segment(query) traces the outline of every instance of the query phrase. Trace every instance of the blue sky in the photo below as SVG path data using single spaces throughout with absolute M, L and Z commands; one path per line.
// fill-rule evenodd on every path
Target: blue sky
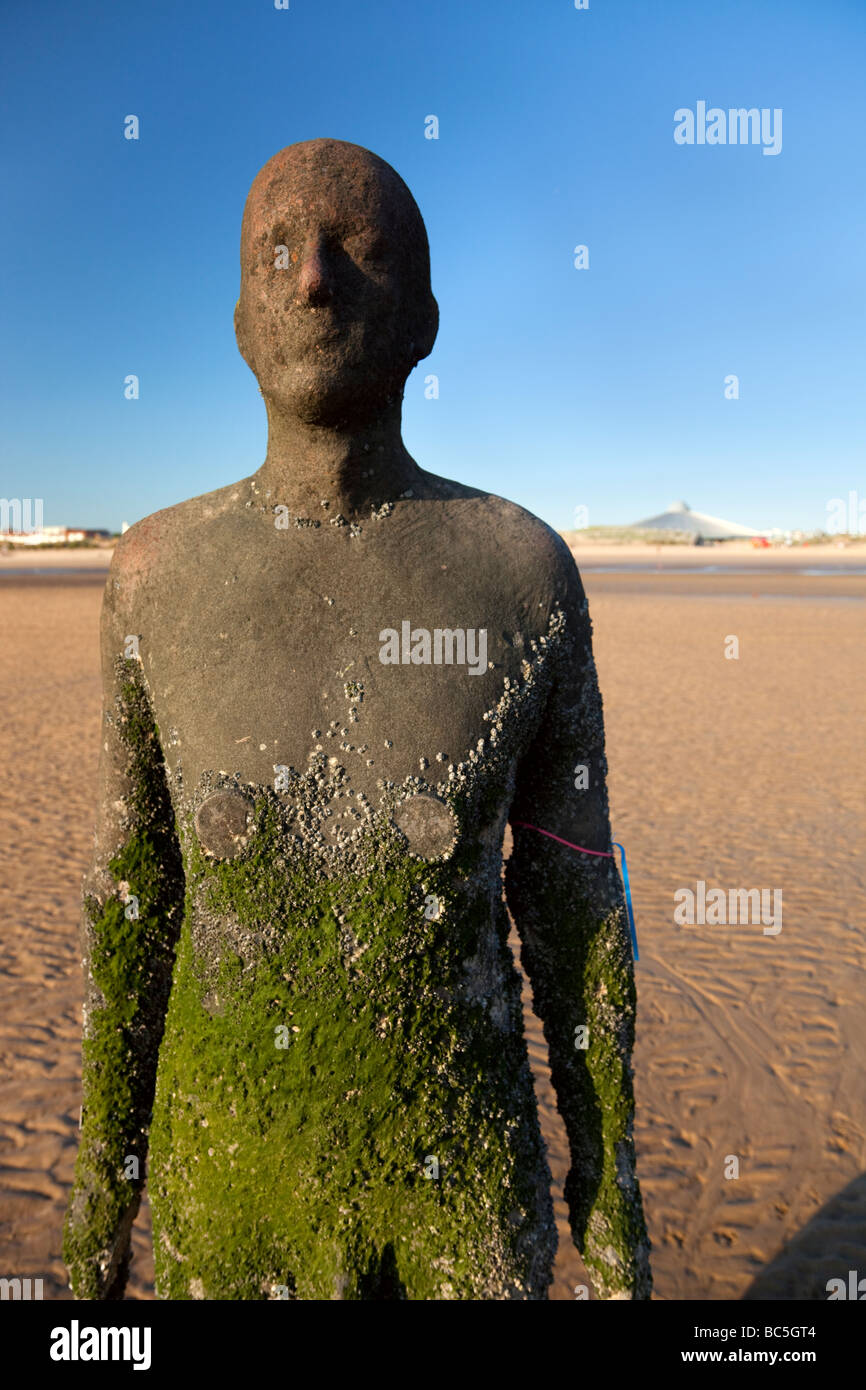
M 265 456 L 265 414 L 256 384 L 237 351 L 232 327 L 242 206 L 254 174 L 277 149 L 324 134 L 366 145 L 393 164 L 412 189 L 427 223 L 442 328 L 433 354 L 407 382 L 403 436 L 422 467 L 509 497 L 563 529 L 583 505 L 592 524 L 628 524 L 683 496 L 695 508 L 758 527 L 822 527 L 830 499 L 866 489 L 864 403 L 864 170 L 866 7 L 862 0 L 594 1 L 582 12 L 569 0 L 293 0 L 287 12 L 264 0 L 35 5 L 9 0 L 0 19 L 3 72 L 2 365 L 2 496 L 44 497 L 46 522 L 111 527 L 252 473 Z M 782 153 L 766 157 L 759 146 L 678 146 L 673 139 L 675 110 L 708 106 L 783 109 Z M 139 115 L 140 140 L 123 139 L 125 115 Z M 139 375 L 140 400 L 124 399 L 124 378 Z M 439 376 L 439 400 L 424 399 L 424 376 Z M 589 270 L 574 269 L 575 245 L 589 246 Z M 726 375 L 739 376 L 740 399 L 725 400 Z M 427 115 L 439 116 L 440 139 L 423 138 Z

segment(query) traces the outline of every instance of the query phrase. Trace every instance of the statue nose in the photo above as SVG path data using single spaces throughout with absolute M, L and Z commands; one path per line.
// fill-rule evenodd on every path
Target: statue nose
M 299 277 L 298 288 L 299 295 L 304 302 L 313 305 L 329 304 L 333 297 L 328 260 L 322 240 L 320 238 L 305 247 L 304 258 Z

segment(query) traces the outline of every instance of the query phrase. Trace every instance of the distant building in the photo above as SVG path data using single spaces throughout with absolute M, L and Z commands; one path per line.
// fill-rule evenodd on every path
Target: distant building
M 86 533 L 82 530 L 59 526 L 44 526 L 31 531 L 12 531 L 0 532 L 0 541 L 5 544 L 10 544 L 28 546 L 35 546 L 51 544 L 64 544 L 74 541 L 83 541 Z
M 14 530 L 0 531 L 0 544 L 27 546 L 60 545 L 88 540 L 93 541 L 110 540 L 110 531 L 99 529 L 84 529 L 59 526 L 43 526 L 38 529 L 21 531 Z
M 667 511 L 651 518 L 634 523 L 635 528 L 685 533 L 703 539 L 719 539 L 750 538 L 762 534 L 753 529 L 704 514 L 692 511 L 683 500 L 671 504 Z

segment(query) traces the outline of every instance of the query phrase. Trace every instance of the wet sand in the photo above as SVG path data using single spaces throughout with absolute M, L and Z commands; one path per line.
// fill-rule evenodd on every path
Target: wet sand
M 866 1130 L 864 986 L 864 741 L 862 735 L 866 578 L 854 575 L 808 577 L 773 552 L 759 579 L 727 573 L 599 572 L 596 547 L 584 564 L 607 725 L 613 829 L 627 848 L 640 944 L 636 1078 L 639 1169 L 653 1244 L 656 1297 L 668 1299 L 825 1298 L 825 1280 L 866 1268 Z M 98 618 L 102 577 L 4 578 L 0 560 L 0 589 L 5 659 L 0 672 L 0 757 L 6 773 L 0 815 L 3 868 L 0 878 L 0 1044 L 4 1082 L 0 1104 L 0 1274 L 45 1278 L 45 1297 L 69 1297 L 60 1255 L 60 1230 L 77 1142 L 81 987 L 77 943 L 79 884 L 91 841 L 99 731 Z M 675 926 L 673 892 L 699 880 L 711 887 L 783 889 L 782 932 L 764 936 L 761 926 Z M 561 1241 L 552 1297 L 569 1298 L 582 1278 L 559 1194 L 567 1163 L 563 1134 L 545 1072 L 542 1031 L 530 1013 L 528 1037 L 554 1176 Z M 153 1297 L 146 1214 L 137 1223 L 130 1297 Z M 739 638 L 739 660 L 725 660 L 725 642 Z M 725 1177 L 734 1156 L 740 1177 Z

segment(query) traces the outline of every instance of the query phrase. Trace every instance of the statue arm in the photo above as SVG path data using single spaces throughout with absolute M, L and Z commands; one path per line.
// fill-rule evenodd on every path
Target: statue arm
M 123 655 L 137 629 L 125 612 L 123 569 L 115 556 L 106 586 L 101 619 L 103 698 L 97 820 L 93 854 L 84 879 L 81 935 L 85 990 L 82 1060 L 83 1107 L 78 1160 L 64 1228 L 63 1252 L 74 1294 L 79 1299 L 122 1299 L 128 1271 L 131 1229 L 141 1199 L 158 1056 L 183 905 L 183 872 L 161 749 L 140 659 Z
M 521 959 L 531 984 L 535 1010 L 542 1020 L 558 1107 L 567 1131 L 572 1162 L 565 1188 L 573 1237 L 600 1298 L 650 1298 L 649 1244 L 635 1169 L 632 1051 L 635 1031 L 635 990 L 631 942 L 621 886 L 614 859 L 581 854 L 516 823 L 527 822 L 584 848 L 611 851 L 602 706 L 592 653 L 591 626 L 578 572 L 570 555 L 563 557 L 567 624 L 564 643 L 555 656 L 556 674 L 536 738 L 520 765 L 510 816 L 515 844 L 506 869 L 506 897 L 521 940 Z

